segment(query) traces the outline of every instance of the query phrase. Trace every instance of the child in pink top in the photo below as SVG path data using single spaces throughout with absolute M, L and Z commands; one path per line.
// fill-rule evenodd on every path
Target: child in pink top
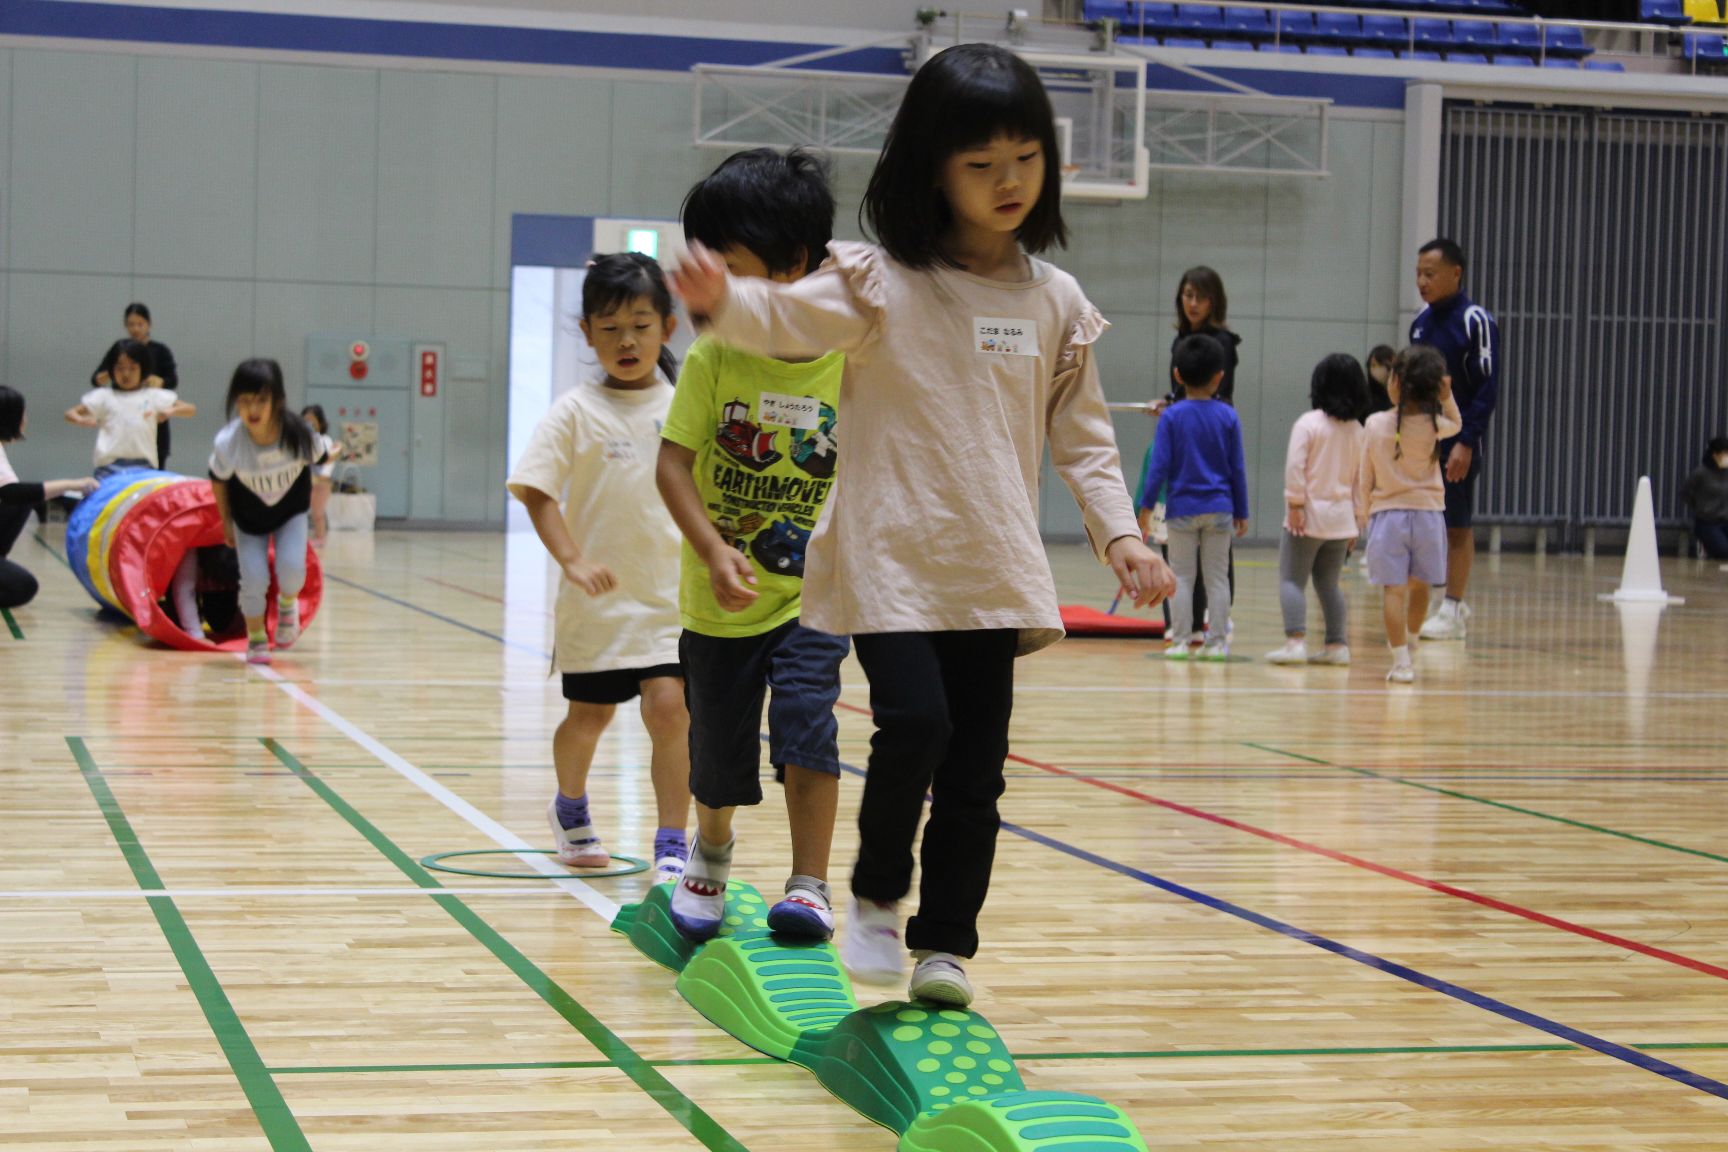
M 1266 657 L 1273 664 L 1319 664 L 1347 666 L 1351 660 L 1346 638 L 1347 608 L 1338 580 L 1358 531 L 1357 483 L 1364 430 L 1359 418 L 1369 403 L 1365 374 L 1353 355 L 1331 354 L 1315 367 L 1310 383 L 1311 410 L 1298 419 L 1291 432 L 1285 468 L 1285 500 L 1287 509 L 1280 549 L 1280 596 L 1287 643 Z M 1327 628 L 1323 653 L 1311 657 L 1306 649 L 1306 584 L 1312 576 Z
M 1081 508 L 1095 552 L 1139 606 L 1154 603 L 1173 589 L 1169 569 L 1140 540 L 1090 347 L 1107 326 L 1070 275 L 1028 255 L 1064 241 L 1055 119 L 1035 69 L 1005 48 L 967 43 L 942 51 L 914 74 L 866 192 L 864 213 L 880 245 L 835 243 L 824 266 L 793 284 L 731 278 L 715 255 L 695 245 L 674 282 L 694 315 L 707 317 L 718 340 L 780 360 L 846 352 L 839 407 L 846 424 L 834 490 L 808 546 L 801 621 L 820 632 L 851 636 L 870 683 L 875 732 L 859 820 L 860 844 L 841 956 L 860 979 L 897 977 L 904 965 L 897 903 L 910 889 L 918 827 L 927 790 L 933 801 L 923 841 L 920 907 L 907 924 L 905 944 L 914 954 L 911 996 L 963 1007 L 973 996 L 961 960 L 975 954 L 997 837 L 1016 659 L 1062 637 L 1054 585 L 1038 530 L 1038 475 L 1045 446 Z
M 1408 641 L 1426 617 L 1431 585 L 1445 583 L 1447 552 L 1440 442 L 1458 434 L 1462 424 L 1442 355 L 1428 346 L 1412 346 L 1397 355 L 1387 387 L 1395 408 L 1374 415 L 1366 422 L 1357 502 L 1359 526 L 1366 526 L 1369 581 L 1384 588 L 1383 615 L 1394 664 L 1386 679 L 1395 683 L 1412 683 L 1415 677 Z

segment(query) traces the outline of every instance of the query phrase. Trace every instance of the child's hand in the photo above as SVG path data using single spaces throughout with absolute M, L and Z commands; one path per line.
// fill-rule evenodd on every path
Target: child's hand
M 719 310 L 726 300 L 729 290 L 729 278 L 724 262 L 714 253 L 698 242 L 690 244 L 686 257 L 672 270 L 670 278 L 673 287 L 693 315 L 708 316 Z
M 1248 519 L 1238 519 L 1234 521 L 1234 534 L 1236 538 L 1242 538 L 1246 536 L 1250 523 Z
M 1131 536 L 1122 536 L 1111 542 L 1106 551 L 1107 560 L 1118 579 L 1123 593 L 1131 598 L 1136 607 L 1145 608 L 1156 604 L 1173 595 L 1175 590 L 1175 578 L 1168 565 L 1140 540 Z
M 709 559 L 711 589 L 720 608 L 730 612 L 739 612 L 750 606 L 760 595 L 752 586 L 758 582 L 753 567 L 745 556 L 730 546 L 723 546 Z
M 94 378 L 94 382 L 97 386 L 108 387 L 112 385 L 112 377 L 110 373 L 106 372 L 98 372 Z
M 1168 408 L 1168 400 L 1162 398 L 1148 403 L 1143 407 L 1146 414 L 1156 419 Z
M 1301 505 L 1289 504 L 1287 508 L 1288 527 L 1292 535 L 1298 537 L 1305 535 L 1305 508 Z M 1239 526 L 1245 522 L 1237 521 Z M 1239 530 L 1238 535 L 1242 534 Z
M 90 476 L 75 481 L 69 491 L 78 493 L 81 497 L 94 493 L 99 486 L 99 481 Z
M 602 564 L 579 560 L 563 565 L 563 574 L 567 580 L 593 597 L 597 597 L 615 590 L 617 586 L 617 577 Z

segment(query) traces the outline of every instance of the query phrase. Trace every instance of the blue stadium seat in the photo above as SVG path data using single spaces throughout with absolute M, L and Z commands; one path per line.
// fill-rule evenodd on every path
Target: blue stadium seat
M 1489 63 L 1488 58 L 1484 55 L 1476 53 L 1460 52 L 1452 52 L 1447 55 L 1448 62 L 1463 64 L 1476 64 L 1485 65 Z
M 1176 25 L 1182 31 L 1210 36 L 1223 33 L 1225 26 L 1222 10 L 1214 5 L 1183 4 L 1178 5 Z
M 1395 16 L 1364 16 L 1362 20 L 1362 32 L 1364 42 L 1397 48 L 1409 44 L 1409 27 L 1404 18 Z
M 1346 57 L 1350 55 L 1348 49 L 1340 45 L 1326 44 L 1313 44 L 1307 47 L 1307 54 L 1313 56 L 1331 56 Z
M 1535 61 L 1528 57 L 1522 56 L 1513 56 L 1501 55 L 1493 58 L 1492 62 L 1495 66 L 1504 67 L 1521 67 L 1528 68 L 1535 67 Z
M 1116 20 L 1124 25 L 1128 24 L 1128 15 L 1130 4 L 1125 0 L 1084 0 L 1082 7 L 1082 18 L 1087 21 L 1094 21 L 1108 18 Z
M 1728 62 L 1728 36 L 1717 34 L 1689 34 L 1684 37 L 1684 57 L 1688 60 L 1724 62 Z
M 1439 62 L 1443 60 L 1442 55 L 1438 52 L 1423 50 L 1404 52 L 1403 59 L 1430 62 Z
M 1169 48 L 1192 49 L 1204 49 L 1209 46 L 1205 40 L 1186 36 L 1166 36 L 1163 41 L 1163 45 Z
M 1575 59 L 1559 57 L 1548 57 L 1541 62 L 1541 66 L 1545 68 L 1552 68 L 1576 70 L 1580 67 L 1580 62 Z
M 1320 13 L 1316 18 L 1315 39 L 1330 44 L 1353 44 L 1362 40 L 1362 28 L 1357 16 L 1343 13 Z
M 1442 50 L 1453 45 L 1452 28 L 1450 20 L 1416 19 L 1413 24 L 1415 41 L 1418 47 L 1433 50 Z
M 1685 12 L 1683 0 L 1641 0 L 1641 15 L 1644 22 L 1665 24 L 1678 26 L 1692 23 L 1692 18 Z
M 1525 53 L 1532 56 L 1539 55 L 1541 51 L 1541 32 L 1536 26 L 1521 24 L 1501 24 L 1498 28 L 1499 43 L 1502 51 L 1509 51 Z
M 1490 49 L 1497 43 L 1496 26 L 1490 23 L 1462 20 L 1453 22 L 1453 39 L 1455 43 L 1474 49 Z
M 1247 52 L 1254 52 L 1254 44 L 1240 40 L 1218 39 L 1213 41 L 1211 46 L 1215 50 Z
M 1391 60 L 1398 58 L 1396 52 L 1389 48 L 1363 47 L 1355 50 L 1354 56 L 1358 58 L 1369 58 Z
M 1607 61 L 1585 60 L 1582 65 L 1584 69 L 1593 71 L 1613 73 L 1624 73 L 1626 69 L 1624 64 L 1617 61 Z
M 1314 14 L 1295 12 L 1281 12 L 1276 15 L 1278 32 L 1282 39 L 1294 39 L 1298 40 L 1311 39 L 1316 35 Z
M 1244 9 L 1231 8 L 1223 10 L 1226 33 L 1248 39 L 1270 38 L 1272 29 L 1271 21 L 1267 12 L 1262 9 Z
M 1285 42 L 1275 44 L 1271 42 L 1263 42 L 1257 45 L 1257 50 L 1261 52 L 1285 54 L 1301 54 L 1301 47 L 1293 43 Z
M 1122 20 L 1123 29 L 1145 30 L 1147 32 L 1160 32 L 1177 28 L 1176 4 L 1171 3 L 1141 3 L 1130 5 L 1128 13 Z
M 1582 30 L 1575 26 L 1545 27 L 1543 33 L 1546 39 L 1547 54 L 1575 58 L 1582 58 L 1591 54 L 1594 50 L 1586 44 Z

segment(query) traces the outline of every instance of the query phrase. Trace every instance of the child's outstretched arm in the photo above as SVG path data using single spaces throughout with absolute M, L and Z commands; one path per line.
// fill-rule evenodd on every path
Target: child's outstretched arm
M 663 439 L 659 452 L 656 473 L 657 487 L 675 522 L 709 570 L 711 586 L 717 602 L 725 611 L 736 612 L 747 608 L 759 595 L 752 586 L 758 582 L 748 559 L 726 542 L 708 518 L 692 473 L 697 453 L 682 445 Z
M 158 421 L 163 423 L 172 418 L 189 418 L 195 416 L 197 410 L 195 404 L 177 398 L 171 407 L 160 411 L 157 417 Z
M 86 428 L 95 428 L 99 426 L 99 421 L 95 416 L 84 404 L 80 403 L 67 411 L 63 418 L 69 423 Z
M 814 358 L 832 351 L 853 351 L 868 340 L 877 322 L 877 308 L 859 297 L 852 280 L 863 272 L 841 268 L 832 260 L 813 273 L 791 284 L 730 277 L 718 256 L 697 242 L 671 275 L 671 283 L 699 323 L 704 323 L 718 340 L 752 353 L 782 359 Z

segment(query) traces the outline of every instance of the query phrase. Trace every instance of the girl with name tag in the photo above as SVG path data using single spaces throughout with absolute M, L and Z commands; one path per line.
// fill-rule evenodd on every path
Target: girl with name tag
M 942 51 L 914 75 L 869 184 L 862 213 L 879 243 L 833 243 L 823 267 L 793 284 L 731 277 L 717 256 L 696 244 L 673 283 L 719 340 L 761 355 L 790 360 L 846 352 L 839 410 L 847 417 L 833 496 L 807 548 L 802 623 L 830 635 L 851 635 L 870 684 L 875 730 L 859 821 L 861 841 L 842 956 L 857 977 L 892 979 L 904 969 L 897 903 L 910 891 L 914 842 L 927 791 L 934 799 L 922 849 L 921 901 L 904 937 L 916 960 L 911 996 L 964 1007 L 973 995 L 961 963 L 978 949 L 977 920 L 988 890 L 998 830 L 1016 657 L 1042 649 L 1064 634 L 1038 524 L 1038 475 L 1045 446 L 1081 508 L 1093 549 L 1139 606 L 1155 603 L 1174 589 L 1169 569 L 1140 540 L 1091 350 L 1107 325 L 1071 276 L 1030 255 L 1064 243 L 1055 119 L 1033 68 L 1004 48 L 970 43 Z

